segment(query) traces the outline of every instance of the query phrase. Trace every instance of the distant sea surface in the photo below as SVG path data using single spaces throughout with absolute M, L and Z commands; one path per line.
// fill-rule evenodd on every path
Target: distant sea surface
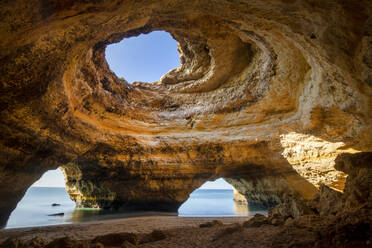
M 227 189 L 198 189 L 191 193 L 189 199 L 178 209 L 179 216 L 184 217 L 223 217 L 246 216 L 252 216 L 257 213 L 267 214 L 267 208 L 257 206 L 253 207 L 233 201 L 233 190 Z
M 70 200 L 65 188 L 37 187 L 29 188 L 24 197 L 18 204 L 16 208 L 12 213 L 5 228 L 26 227 L 76 223 L 88 221 L 119 218 L 142 215 L 146 215 L 157 214 L 154 212 L 135 212 L 127 213 L 110 211 L 97 209 L 81 208 L 75 208 L 75 203 Z M 189 199 L 179 208 L 178 215 L 182 217 L 216 217 L 249 216 L 258 213 L 267 214 L 266 209 L 257 207 L 248 209 L 247 205 L 242 205 L 233 201 L 233 190 L 197 189 L 191 194 Z M 64 216 L 47 216 L 55 213 L 64 213 Z M 52 206 L 53 203 L 57 203 L 61 206 Z

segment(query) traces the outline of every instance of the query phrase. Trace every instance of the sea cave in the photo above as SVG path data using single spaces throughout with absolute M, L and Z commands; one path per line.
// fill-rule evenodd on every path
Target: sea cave
M 63 226 L 40 227 L 30 234 L 28 229 L 0 229 L 0 247 L 371 247 L 372 240 L 372 2 L 368 0 L 247 0 L 100 1 L 17 0 L 0 2 L 0 65 L 0 226 L 5 226 L 12 212 L 28 190 L 46 171 L 60 168 L 64 175 L 66 191 L 77 207 L 127 211 L 149 211 L 176 212 L 193 191 L 208 181 L 223 178 L 235 189 L 241 200 L 248 204 L 266 206 L 269 214 L 258 214 L 252 217 L 223 219 L 192 219 L 170 216 L 129 218 L 124 224 L 104 224 L 93 233 L 93 224 L 71 225 L 70 231 L 63 232 Z M 180 63 L 153 82 L 129 81 L 112 70 L 106 59 L 107 48 L 122 41 L 160 31 L 167 32 L 177 43 Z

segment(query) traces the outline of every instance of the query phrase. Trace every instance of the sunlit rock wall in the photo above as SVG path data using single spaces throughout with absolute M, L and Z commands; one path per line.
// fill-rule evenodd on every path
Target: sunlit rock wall
M 371 1 L 274 0 L 232 1 L 62 1 L 32 1 L 18 0 L 2 2 L 0 6 L 0 61 L 0 204 L 2 220 L 6 219 L 26 190 L 44 171 L 61 166 L 65 171 L 68 193 L 79 205 L 98 207 L 124 206 L 129 207 L 158 206 L 163 209 L 173 210 L 187 198 L 189 193 L 206 180 L 222 176 L 235 181 L 236 188 L 250 195 L 254 201 L 281 202 L 283 194 L 310 199 L 322 183 L 342 191 L 346 174 L 334 168 L 334 160 L 340 154 L 371 150 L 372 118 Z M 160 81 L 148 84 L 139 82 L 131 85 L 111 72 L 105 60 L 105 47 L 113 42 L 156 30 L 166 30 L 179 42 L 181 65 L 162 77 Z

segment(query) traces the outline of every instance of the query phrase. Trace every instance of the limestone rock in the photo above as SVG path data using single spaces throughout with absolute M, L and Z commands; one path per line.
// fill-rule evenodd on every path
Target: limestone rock
M 26 247 L 29 248 L 44 248 L 47 244 L 47 242 L 45 240 L 38 236 L 37 236 L 33 238 L 27 242 L 26 243 Z
M 270 214 L 269 218 L 268 219 L 268 223 L 272 225 L 277 226 L 285 224 L 286 220 L 291 218 L 293 217 L 288 216 L 284 216 L 277 213 L 273 214 Z
M 319 191 L 314 197 L 310 204 L 311 207 L 316 209 L 319 214 L 322 215 L 326 215 L 335 214 L 341 211 L 343 211 L 343 206 L 342 199 L 343 195 L 342 193 L 332 189 L 325 185 L 322 185 L 319 190 Z
M 248 204 L 246 197 L 240 193 L 234 188 L 233 191 L 234 189 L 234 193 L 233 200 L 239 204 L 246 205 Z
M 286 203 L 293 212 L 285 214 L 292 216 L 305 213 L 285 198 L 289 195 L 296 201 L 311 200 L 321 184 L 343 191 L 347 175 L 354 170 L 337 170 L 335 160 L 341 154 L 372 151 L 372 125 L 371 98 L 372 4 L 370 0 L 353 1 L 323 0 L 253 0 L 249 1 L 221 0 L 110 1 L 70 1 L 19 0 L 2 2 L 0 8 L 0 179 L 0 225 L 5 225 L 10 214 L 30 186 L 46 171 L 60 167 L 65 175 L 67 191 L 78 206 L 126 209 L 143 209 L 176 211 L 192 192 L 206 181 L 220 177 L 227 179 L 249 202 L 262 204 L 270 207 Z M 129 84 L 111 71 L 105 59 L 105 48 L 112 43 L 156 30 L 166 30 L 179 42 L 181 67 L 173 69 L 156 82 Z M 369 177 L 365 177 L 364 191 L 347 193 L 346 208 L 353 208 L 365 200 Z M 357 169 L 361 179 L 367 168 Z
M 202 228 L 206 228 L 218 226 L 222 226 L 224 224 L 220 221 L 218 220 L 214 220 L 212 221 L 200 224 L 199 227 Z
M 25 244 L 22 240 L 15 238 L 8 238 L 8 239 L 1 243 L 0 246 L 2 248 L 22 248 L 26 245 Z
M 120 246 L 126 241 L 131 243 L 135 245 L 139 242 L 139 238 L 137 234 L 131 233 L 111 233 L 113 234 L 108 234 L 100 236 L 95 237 L 92 241 L 93 243 L 97 242 L 102 244 L 105 246 Z
M 90 248 L 104 248 L 104 245 L 102 243 L 96 242 L 92 244 L 90 244 Z M 125 240 L 124 244 L 126 242 Z M 131 244 L 128 242 L 127 242 L 127 243 Z M 133 246 L 135 247 L 134 244 Z
M 314 214 L 314 211 L 308 206 L 307 201 L 305 201 L 301 199 L 297 199 L 297 201 L 295 197 L 286 196 L 284 202 L 270 209 L 268 215 L 269 215 L 269 219 L 273 218 L 278 219 L 279 215 L 283 222 L 289 217 L 294 218 L 298 217 L 303 215 Z
M 121 248 L 133 248 L 137 247 L 137 246 L 127 241 L 123 241 L 125 242 L 121 245 Z
M 235 223 L 233 224 L 228 226 L 221 230 L 217 232 L 216 231 L 215 238 L 214 236 L 213 241 L 215 241 L 219 239 L 233 234 L 237 232 L 241 232 L 245 229 L 244 228 L 240 223 Z
M 54 240 L 47 245 L 46 248 L 90 248 L 90 246 L 88 242 L 79 241 L 71 238 L 72 237 L 62 237 L 64 238 L 59 238 Z
M 259 227 L 265 224 L 268 224 L 268 218 L 265 216 L 261 214 L 255 214 L 251 219 L 243 223 L 243 227 L 249 228 L 250 227 Z
M 141 241 L 141 243 L 146 243 L 153 242 L 165 239 L 167 238 L 167 235 L 164 231 L 160 230 L 155 230 L 150 233 L 151 234 L 145 235 L 145 236 Z
M 284 227 L 272 241 L 271 247 L 277 248 L 282 247 L 337 247 L 352 248 L 357 247 L 366 248 L 370 247 L 372 226 L 371 212 L 371 208 L 367 209 L 359 210 L 353 212 L 343 213 L 336 217 L 333 215 L 325 217 L 325 216 L 308 215 L 299 217 L 291 221 L 292 223 L 284 226 Z
M 371 193 L 372 185 L 372 153 L 360 153 L 356 154 L 343 154 L 336 158 L 336 168 L 348 174 L 348 178 L 346 182 L 343 199 L 345 210 L 351 210 L 359 207 L 365 205 L 372 205 L 372 191 Z
M 287 218 L 284 224 L 285 226 L 289 226 L 293 225 L 294 221 L 294 219 L 290 217 L 288 218 Z

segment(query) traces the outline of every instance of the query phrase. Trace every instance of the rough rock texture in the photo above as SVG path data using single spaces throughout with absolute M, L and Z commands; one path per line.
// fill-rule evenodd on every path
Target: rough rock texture
M 265 224 L 269 224 L 268 223 L 267 217 L 261 214 L 255 214 L 251 219 L 243 223 L 243 227 L 249 228 L 252 227 L 259 227 Z
M 272 209 L 268 219 L 271 224 L 275 224 L 271 220 L 280 220 L 277 222 L 285 223 L 285 229 L 272 239 L 273 247 L 351 247 L 370 247 L 372 243 L 372 199 L 371 195 L 372 179 L 372 153 L 359 153 L 357 154 L 341 154 L 336 159 L 336 168 L 341 170 L 349 174 L 348 176 L 343 194 L 328 187 L 323 185 L 312 201 L 308 202 L 310 206 L 314 209 L 314 213 L 306 215 L 298 216 L 294 219 L 289 216 L 277 214 L 281 204 Z
M 126 241 L 127 241 L 133 244 L 137 244 L 138 242 L 138 235 L 131 233 L 116 233 L 114 234 L 109 234 L 96 237 L 94 240 L 91 241 L 94 243 L 100 243 L 106 246 L 110 247 L 115 246 L 119 246 L 125 242 Z
M 370 189 L 372 180 L 372 153 L 363 153 L 353 154 L 341 154 L 336 159 L 336 168 L 349 173 L 343 194 L 323 185 L 311 201 L 306 202 L 313 208 L 313 213 L 298 213 L 299 201 L 285 202 L 278 205 L 271 210 L 268 216 L 257 214 L 249 220 L 240 223 L 235 219 L 235 223 L 226 224 L 221 221 L 215 220 L 199 224 L 199 228 L 195 225 L 193 229 L 189 227 L 171 229 L 168 221 L 166 226 L 167 230 L 155 230 L 149 234 L 122 233 L 122 228 L 128 228 L 131 220 L 135 225 L 136 230 L 142 224 L 141 232 L 148 227 L 149 223 L 155 223 L 154 219 L 144 224 L 144 217 L 140 220 L 126 219 L 127 224 L 118 222 L 122 225 L 114 233 L 102 235 L 94 238 L 90 243 L 95 243 L 99 242 L 116 248 L 124 241 L 122 247 L 131 247 L 139 242 L 139 247 L 248 247 L 269 247 L 274 248 L 301 247 L 318 248 L 322 247 L 365 248 L 371 247 L 372 241 L 372 201 Z M 24 240 L 15 238 L 23 232 L 24 236 L 35 235 L 30 228 L 19 231 L 17 236 L 17 230 L 7 230 L 9 238 L 0 244 L 0 247 L 23 247 Z M 63 235 L 63 228 L 77 235 L 93 235 L 88 230 L 82 231 L 83 225 L 66 227 L 60 226 L 46 232 L 46 227 L 39 227 L 44 230 L 44 235 L 55 238 L 55 235 Z M 52 240 L 47 247 L 54 247 L 58 244 L 70 244 L 72 240 L 66 237 Z M 85 228 L 90 227 L 96 229 L 106 224 L 105 233 L 108 223 L 90 224 L 86 224 Z M 75 242 L 79 246 L 67 246 L 71 247 L 90 247 L 81 245 L 85 242 Z M 201 219 L 195 217 L 200 223 Z M 286 210 L 284 213 L 278 210 Z
M 319 189 L 319 190 L 310 201 L 295 199 L 288 197 L 285 198 L 283 202 L 274 207 L 269 210 L 269 218 L 282 218 L 284 222 L 289 217 L 294 218 L 304 215 L 309 215 L 332 216 L 344 213 L 352 212 L 360 208 L 366 208 L 372 210 L 372 196 L 371 192 L 372 184 L 372 153 L 361 152 L 363 153 L 351 154 L 342 154 L 337 157 L 335 161 L 336 163 L 335 167 L 340 170 L 348 174 L 343 194 L 342 193 L 323 184 Z
M 248 203 L 246 197 L 240 193 L 239 192 L 239 191 L 234 188 L 233 189 L 233 200 L 239 204 L 240 205 L 247 205 Z
M 80 206 L 176 210 L 192 191 L 208 179 L 224 177 L 250 202 L 271 206 L 291 200 L 311 199 L 321 184 L 340 190 L 344 188 L 346 174 L 353 173 L 353 166 L 341 171 L 334 167 L 336 157 L 343 153 L 372 152 L 372 32 L 371 1 L 301 0 L 259 0 L 243 1 L 233 0 L 147 1 L 143 0 L 115 1 L 41 1 L 11 0 L 0 4 L 0 135 L 0 224 L 4 223 L 29 186 L 47 170 L 61 167 L 65 174 L 68 193 Z M 105 60 L 105 47 L 113 42 L 156 30 L 167 30 L 179 43 L 181 66 L 164 75 L 159 81 L 148 84 L 138 82 L 131 85 L 111 72 Z M 357 193 L 352 194 L 358 202 Z
M 317 210 L 317 212 L 321 215 L 328 215 L 335 214 L 343 210 L 343 204 L 341 200 L 343 196 L 342 193 L 332 189 L 327 186 L 323 185 L 322 185 L 319 190 L 319 191 L 314 197 L 312 201 L 312 208 Z
M 371 193 L 372 185 L 372 153 L 360 153 L 352 155 L 348 154 L 343 154 L 336 158 L 336 168 L 349 174 L 347 179 L 343 196 L 341 200 L 344 206 L 343 207 L 346 211 L 366 205 L 372 205 L 372 191 Z

